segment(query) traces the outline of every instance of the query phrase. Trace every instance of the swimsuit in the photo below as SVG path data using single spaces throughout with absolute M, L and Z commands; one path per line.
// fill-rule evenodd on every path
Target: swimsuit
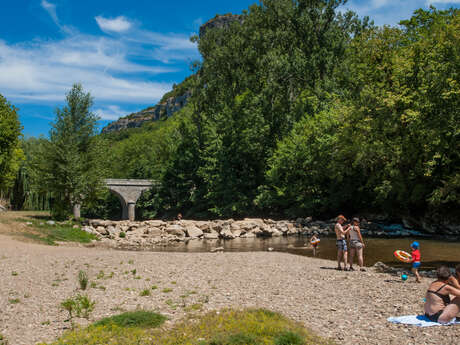
M 444 295 L 438 292 L 448 284 L 444 284 L 437 290 L 436 291 L 428 290 L 427 293 L 431 293 L 437 296 L 443 300 L 444 306 L 446 306 L 451 303 L 450 299 L 450 296 L 448 295 Z M 434 322 L 438 322 L 438 320 L 440 316 L 443 312 L 443 310 L 441 310 L 436 313 L 431 315 L 425 313 L 425 315 L 430 321 Z
M 416 269 L 420 267 L 421 265 L 421 263 L 419 262 L 413 262 L 412 265 L 413 268 Z

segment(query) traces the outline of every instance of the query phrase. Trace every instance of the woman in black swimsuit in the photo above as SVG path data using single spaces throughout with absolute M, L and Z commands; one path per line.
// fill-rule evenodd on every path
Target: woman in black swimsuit
M 426 295 L 426 301 L 424 309 L 425 311 L 425 316 L 434 322 L 447 323 L 453 320 L 460 312 L 460 290 L 450 285 L 449 284 L 449 279 L 451 275 L 449 268 L 445 266 L 442 266 L 437 269 L 437 280 L 431 283 Z M 455 297 L 451 300 L 450 295 Z

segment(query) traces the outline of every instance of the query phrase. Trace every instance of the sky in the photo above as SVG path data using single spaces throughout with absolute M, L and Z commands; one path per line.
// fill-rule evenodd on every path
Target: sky
M 100 128 L 120 117 L 156 104 L 174 83 L 179 83 L 191 73 L 190 66 L 192 62 L 200 59 L 197 47 L 189 38 L 198 33 L 200 25 L 217 14 L 240 13 L 257 0 L 202 0 L 196 1 L 116 0 L 0 0 L 0 93 L 17 108 L 25 136 L 47 136 L 57 108 L 64 106 L 66 94 L 77 81 L 95 98 L 93 110 L 101 119 Z M 460 7 L 460 0 L 350 0 L 343 8 L 353 10 L 361 16 L 369 16 L 378 25 L 396 25 L 400 20 L 409 18 L 414 10 L 434 5 L 438 8 Z

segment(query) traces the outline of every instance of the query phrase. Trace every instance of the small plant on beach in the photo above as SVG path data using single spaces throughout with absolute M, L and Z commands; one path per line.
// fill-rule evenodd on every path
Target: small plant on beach
M 61 302 L 61 308 L 68 312 L 69 316 L 68 320 L 71 321 L 73 320 L 73 316 L 82 317 L 88 319 L 90 314 L 94 310 L 95 302 L 90 299 L 86 296 L 78 295 L 74 298 L 69 298 Z
M 155 285 L 154 285 L 150 288 L 153 290 L 155 290 L 159 288 Z
M 70 298 L 66 299 L 67 300 L 62 301 L 60 305 L 62 309 L 68 312 L 68 320 L 66 321 L 71 321 L 72 323 L 73 317 L 73 313 L 75 309 L 76 303 L 74 299 Z
M 94 309 L 95 305 L 95 301 L 93 301 L 87 296 L 78 295 L 75 299 L 76 303 L 76 314 L 78 317 L 82 317 L 88 319 L 90 314 Z
M 144 297 L 145 296 L 150 296 L 151 292 L 150 293 L 150 289 L 145 289 L 140 292 L 140 296 Z
M 164 302 L 169 306 L 170 306 L 171 309 L 175 310 L 177 308 L 176 305 L 173 300 L 169 299 Z
M 4 337 L 1 333 L 0 335 L 0 345 L 8 345 L 8 341 L 7 341 L 6 337 Z
M 104 271 L 102 270 L 100 270 L 96 278 L 99 279 L 104 279 L 105 275 Z
M 138 270 L 134 269 L 132 270 L 131 271 L 132 275 L 135 276 L 137 272 L 137 271 Z
M 10 304 L 16 304 L 20 303 L 20 299 L 18 298 L 13 298 L 15 299 L 10 299 L 8 300 Z
M 15 271 L 14 271 L 10 274 L 13 276 L 18 276 L 18 273 Z
M 171 288 L 165 288 L 161 291 L 164 293 L 169 293 L 173 291 Z
M 134 260 L 130 259 L 128 262 L 128 264 L 134 264 Z
M 125 238 L 126 237 L 126 233 L 124 232 L 120 232 L 119 235 L 120 238 Z
M 91 282 L 90 285 L 91 288 L 96 288 L 97 287 L 97 283 L 95 282 Z
M 86 289 L 88 285 L 88 276 L 86 272 L 82 270 L 80 270 L 78 274 L 78 278 L 79 284 L 81 290 L 86 290 Z

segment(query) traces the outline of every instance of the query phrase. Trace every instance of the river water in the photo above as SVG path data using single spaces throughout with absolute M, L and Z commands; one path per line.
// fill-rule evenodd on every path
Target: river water
M 308 247 L 309 238 L 305 237 L 292 236 L 290 237 L 260 238 L 239 238 L 231 240 L 194 240 L 187 243 L 180 243 L 176 245 L 155 249 L 155 251 L 182 252 L 209 252 L 212 248 L 223 247 L 226 252 L 268 251 L 272 247 L 274 251 L 287 252 L 293 254 L 313 257 L 313 253 L 312 249 Z M 371 266 L 380 261 L 388 265 L 395 267 L 405 267 L 410 268 L 410 264 L 405 264 L 395 259 L 393 254 L 395 250 L 399 249 L 410 252 L 410 244 L 416 239 L 410 238 L 365 238 L 364 260 L 366 266 Z M 422 259 L 422 270 L 434 269 L 442 264 L 446 264 L 452 267 L 460 263 L 460 242 L 452 242 L 439 240 L 427 239 L 417 239 L 420 244 L 420 248 Z M 335 238 L 322 238 L 319 248 L 317 252 L 317 257 L 325 259 L 336 260 L 337 254 L 336 243 Z

